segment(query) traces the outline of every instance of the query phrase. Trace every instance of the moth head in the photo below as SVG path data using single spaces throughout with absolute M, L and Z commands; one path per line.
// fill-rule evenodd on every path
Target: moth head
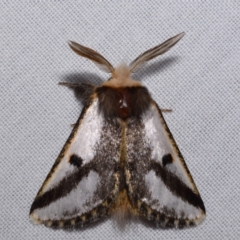
M 69 45 L 74 52 L 83 57 L 87 58 L 91 60 L 102 70 L 109 73 L 112 75 L 108 82 L 103 83 L 103 85 L 121 87 L 141 85 L 138 81 L 132 79 L 131 74 L 137 71 L 143 67 L 148 61 L 166 52 L 180 40 L 184 35 L 184 33 L 181 33 L 167 40 L 161 44 L 154 47 L 148 50 L 141 54 L 136 58 L 128 65 L 122 63 L 118 67 L 114 68 L 109 61 L 100 54 L 94 50 L 87 47 L 81 45 L 75 42 L 69 41 Z

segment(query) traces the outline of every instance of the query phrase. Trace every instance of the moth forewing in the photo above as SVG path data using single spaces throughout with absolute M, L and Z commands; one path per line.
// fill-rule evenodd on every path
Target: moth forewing
M 74 42 L 69 43 L 70 47 L 78 54 L 93 61 L 112 74 L 111 78 L 100 86 L 94 86 L 87 84 L 73 84 L 65 83 L 66 86 L 79 88 L 82 95 L 84 107 L 77 122 L 53 167 L 42 186 L 33 203 L 30 212 L 31 219 L 37 223 L 43 223 L 49 226 L 55 226 L 62 227 L 86 224 L 97 220 L 108 215 L 121 216 L 114 219 L 121 219 L 129 215 L 143 217 L 161 227 L 184 227 L 198 224 L 205 217 L 205 210 L 203 202 L 199 194 L 188 169 L 158 106 L 151 97 L 147 89 L 139 82 L 131 78 L 131 74 L 143 63 L 165 52 L 179 41 L 183 34 L 182 33 L 145 52 L 138 57 L 128 66 L 123 64 L 114 69 L 110 63 L 98 52 Z
M 109 127 L 108 122 L 104 121 L 103 117 L 98 116 L 98 99 L 96 98 L 89 107 L 84 110 L 58 158 L 42 187 L 40 192 L 35 199 L 30 212 L 31 219 L 36 223 L 43 223 L 53 226 L 61 226 L 59 225 L 69 226 L 73 224 L 83 224 L 97 220 L 102 214 L 107 215 L 110 204 L 116 197 L 117 191 L 119 184 L 115 170 L 118 164 L 120 141 L 120 130 L 113 126 Z M 106 141 L 106 138 L 113 138 L 115 142 L 111 142 L 106 146 L 99 143 Z M 111 147 L 112 154 L 106 150 Z M 113 160 L 110 163 L 109 158 Z M 91 151 L 86 150 L 91 149 Z
M 183 227 L 198 224 L 205 216 L 205 209 L 201 198 L 199 194 L 178 148 L 169 130 L 157 105 L 154 102 L 140 121 L 129 122 L 127 129 L 127 157 L 128 161 L 127 166 L 128 185 L 131 190 L 129 193 L 130 198 L 138 208 L 140 215 L 155 222 L 160 226 L 165 227 Z M 145 161 L 139 161 L 139 157 Z M 135 139 L 139 139 L 136 144 Z

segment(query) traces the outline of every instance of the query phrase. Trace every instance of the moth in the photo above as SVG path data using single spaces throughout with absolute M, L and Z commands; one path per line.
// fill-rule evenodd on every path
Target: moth
M 148 61 L 166 52 L 182 38 L 185 33 L 180 33 L 157 46 L 141 54 L 128 65 L 122 64 L 115 68 L 98 52 L 74 42 L 69 42 L 71 49 L 79 55 L 89 59 L 98 65 L 103 70 L 111 74 L 110 78 L 100 86 L 95 86 L 85 83 L 74 84 L 68 83 L 62 83 L 67 86 L 77 88 L 81 93 L 84 107 L 69 137 L 37 195 L 30 209 L 30 217 L 34 223 L 42 223 L 48 226 L 57 227 L 66 227 L 78 225 L 82 226 L 88 223 L 96 221 L 108 215 L 121 215 L 124 220 L 126 216 L 137 216 L 152 222 L 160 227 L 174 227 L 181 228 L 199 224 L 205 217 L 205 207 L 191 175 L 157 104 L 152 98 L 146 87 L 130 76 L 134 72 Z

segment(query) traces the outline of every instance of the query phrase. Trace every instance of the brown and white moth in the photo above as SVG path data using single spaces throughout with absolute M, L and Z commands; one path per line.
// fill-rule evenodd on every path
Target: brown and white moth
M 71 49 L 78 54 L 91 60 L 111 74 L 111 78 L 100 86 L 95 86 L 88 84 L 76 84 L 64 83 L 64 85 L 77 88 L 82 92 L 84 107 L 74 128 L 37 195 L 31 207 L 30 218 L 36 223 L 43 223 L 49 226 L 61 227 L 87 224 L 109 215 L 119 214 L 123 216 L 133 215 L 141 217 L 153 222 L 159 227 L 176 227 L 181 228 L 198 224 L 205 218 L 205 207 L 188 169 L 158 106 L 144 86 L 138 81 L 131 78 L 131 73 L 148 61 L 166 52 L 182 38 L 185 33 L 181 33 L 169 39 L 163 43 L 143 53 L 128 65 L 122 64 L 115 68 L 101 55 L 96 51 L 73 42 L 69 42 Z

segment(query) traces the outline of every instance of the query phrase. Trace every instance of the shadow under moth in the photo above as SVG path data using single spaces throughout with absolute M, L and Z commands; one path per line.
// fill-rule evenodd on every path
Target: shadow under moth
M 175 227 L 180 228 L 196 225 L 205 218 L 205 207 L 184 160 L 163 117 L 162 112 L 147 90 L 140 82 L 133 79 L 131 75 L 148 61 L 166 52 L 182 38 L 185 33 L 181 33 L 169 39 L 163 43 L 143 53 L 128 65 L 122 64 L 115 68 L 101 55 L 96 51 L 73 42 L 69 42 L 71 49 L 80 56 L 90 59 L 103 70 L 111 74 L 110 78 L 100 86 L 94 86 L 90 84 L 61 83 L 69 87 L 77 88 L 81 91 L 84 106 L 79 118 L 69 137 L 37 195 L 30 209 L 30 217 L 34 223 L 42 223 L 48 226 L 57 227 L 69 227 L 77 225 L 83 226 L 88 223 L 96 221 L 108 215 L 120 216 L 123 222 L 127 216 L 137 216 L 152 222 L 160 227 Z

